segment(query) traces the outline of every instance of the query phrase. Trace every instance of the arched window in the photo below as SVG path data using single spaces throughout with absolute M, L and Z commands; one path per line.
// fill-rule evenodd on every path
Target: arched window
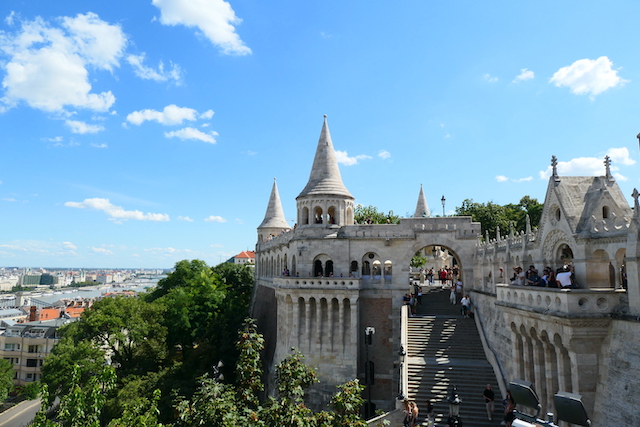
M 297 272 L 296 257 L 294 254 L 292 257 L 291 264 L 291 268 L 290 275 L 295 277 L 296 275 L 297 277 Z
M 607 206 L 603 206 L 602 209 L 602 217 L 603 219 L 607 219 L 609 216 L 609 207 Z
M 380 261 L 377 260 L 373 262 L 373 266 L 372 273 L 374 276 L 380 276 L 381 274 L 381 265 Z
M 369 261 L 364 261 L 362 265 L 362 276 L 369 276 L 371 273 L 371 267 Z
M 358 271 L 358 262 L 356 261 L 352 261 L 350 265 L 350 275 L 356 276 Z
M 333 275 L 333 261 L 329 260 L 328 260 L 325 265 L 325 276 L 328 277 L 332 277 Z
M 321 260 L 316 260 L 314 263 L 314 277 L 323 277 L 323 269 Z
M 317 224 L 323 224 L 323 213 L 322 208 L 318 207 L 316 207 L 314 213 L 314 223 Z
M 300 220 L 301 225 L 305 225 L 309 224 L 309 209 L 306 207 L 305 206 L 302 210 L 302 214 Z
M 346 225 L 352 225 L 354 222 L 353 211 L 351 207 L 348 207 L 346 210 Z
M 386 260 L 384 264 L 384 275 L 388 277 L 392 276 L 392 263 L 390 260 Z
M 334 206 L 330 206 L 328 210 L 328 223 L 331 224 L 335 224 L 337 223 L 336 214 L 336 209 Z

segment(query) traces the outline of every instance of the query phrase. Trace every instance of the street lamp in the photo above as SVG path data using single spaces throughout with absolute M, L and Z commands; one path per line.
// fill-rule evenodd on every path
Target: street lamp
M 225 366 L 222 360 L 220 360 L 217 364 L 212 367 L 213 371 L 213 378 L 215 382 L 219 382 L 224 380 L 224 376 L 222 372 L 221 373 L 221 368 Z
M 441 199 L 443 210 L 443 218 L 445 215 L 445 206 L 446 200 L 444 194 Z
M 369 347 L 372 343 L 372 338 L 375 333 L 375 328 L 371 326 L 367 326 L 365 329 L 365 347 L 366 351 L 365 374 L 365 384 L 368 389 L 368 402 L 365 403 L 364 407 L 364 411 L 365 419 L 372 418 L 375 412 L 375 405 L 371 399 L 371 387 L 374 383 L 375 379 L 375 372 L 374 363 L 369 360 Z
M 403 392 L 403 376 L 404 362 L 406 354 L 406 352 L 403 345 L 401 345 L 399 351 L 398 350 L 398 355 L 400 359 L 399 366 L 399 393 L 396 398 L 396 399 L 400 401 L 404 401 L 405 397 L 404 393 Z
M 450 421 L 447 423 L 452 427 L 461 425 L 461 420 L 459 415 L 460 411 L 460 406 L 462 401 L 458 394 L 455 384 L 452 389 L 451 393 L 448 399 L 449 407 L 449 413 Z

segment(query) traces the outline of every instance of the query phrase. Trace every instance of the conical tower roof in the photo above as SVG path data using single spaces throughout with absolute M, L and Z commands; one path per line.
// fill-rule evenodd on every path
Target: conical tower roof
M 341 176 L 333 147 L 332 141 L 325 114 L 322 129 L 318 143 L 314 160 L 309 180 L 306 186 L 298 196 L 298 198 L 311 195 L 335 195 L 353 198 L 342 182 Z
M 258 228 L 269 228 L 288 229 L 292 228 L 288 224 L 285 218 L 276 182 L 275 177 L 268 205 L 264 219 Z
M 430 217 L 430 213 L 429 209 L 423 190 L 422 183 L 421 185 L 416 210 L 414 216 L 415 217 Z

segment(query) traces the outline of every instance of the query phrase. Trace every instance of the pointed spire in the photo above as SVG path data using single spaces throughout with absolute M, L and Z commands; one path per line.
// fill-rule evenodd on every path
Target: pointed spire
M 502 240 L 501 239 L 500 227 L 498 225 L 496 228 L 496 240 L 498 241 Z
M 526 234 L 528 235 L 532 233 L 532 230 L 530 218 L 529 214 L 526 214 Z
M 264 219 L 258 228 L 269 228 L 288 229 L 292 228 L 288 224 L 285 218 L 275 177 L 268 205 Z
M 342 181 L 327 122 L 327 117 L 325 114 L 323 125 L 317 147 L 313 164 L 308 183 L 297 198 L 310 195 L 338 195 L 353 198 L 344 185 Z
M 422 217 L 430 217 L 430 213 L 429 209 L 423 190 L 422 184 L 421 184 L 416 210 L 414 216 L 415 218 Z

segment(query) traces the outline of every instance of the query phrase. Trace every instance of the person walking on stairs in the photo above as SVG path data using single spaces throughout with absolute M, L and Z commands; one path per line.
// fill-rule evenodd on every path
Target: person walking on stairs
M 494 411 L 494 402 L 495 394 L 491 388 L 491 384 L 487 384 L 486 388 L 483 393 L 483 397 L 485 401 L 488 420 L 491 421 L 492 419 L 492 415 Z

